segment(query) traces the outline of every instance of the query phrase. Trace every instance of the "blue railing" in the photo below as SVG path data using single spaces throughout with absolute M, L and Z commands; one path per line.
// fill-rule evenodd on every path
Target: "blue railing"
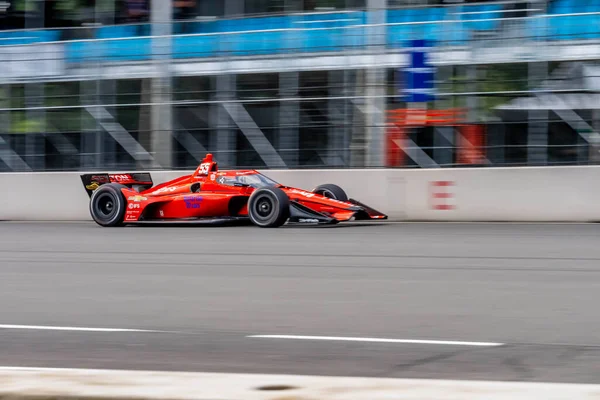
M 235 56 L 250 56 L 301 53 L 330 52 L 365 48 L 370 29 L 367 23 L 367 12 L 359 11 L 345 12 L 199 21 L 176 23 L 170 56 L 175 59 Z M 409 39 L 428 39 L 440 45 L 467 45 L 478 33 L 487 32 L 493 35 L 511 27 L 504 22 L 522 20 L 526 37 L 536 40 L 579 40 L 600 38 L 600 6 L 590 2 L 577 3 L 573 0 L 561 0 L 554 2 L 548 14 L 518 19 L 503 14 L 502 5 L 493 4 L 409 9 L 388 10 L 385 31 L 385 45 L 390 48 L 402 48 Z M 150 25 L 120 25 L 94 28 L 94 38 L 86 40 L 64 40 L 66 61 L 70 63 L 101 61 L 141 61 L 151 59 L 153 52 Z M 0 32 L 0 46 L 52 42 L 62 40 L 60 31 L 53 30 Z M 185 33 L 181 33 L 180 26 L 186 26 Z

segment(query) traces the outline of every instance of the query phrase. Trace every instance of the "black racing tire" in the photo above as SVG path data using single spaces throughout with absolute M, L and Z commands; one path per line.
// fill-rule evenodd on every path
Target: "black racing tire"
M 284 191 L 276 187 L 264 187 L 253 192 L 248 201 L 248 215 L 253 224 L 259 227 L 268 228 L 274 228 L 279 227 L 286 223 L 290 216 L 290 203 L 289 198 Z
M 127 201 L 120 189 L 127 187 L 119 184 L 110 183 L 101 186 L 93 192 L 90 202 L 90 212 L 92 217 L 97 224 L 106 227 L 111 227 L 122 226 L 127 206 Z
M 344 190 L 340 187 L 334 184 L 323 184 L 316 187 L 312 192 L 318 194 L 337 200 L 342 201 L 348 201 L 348 197 Z

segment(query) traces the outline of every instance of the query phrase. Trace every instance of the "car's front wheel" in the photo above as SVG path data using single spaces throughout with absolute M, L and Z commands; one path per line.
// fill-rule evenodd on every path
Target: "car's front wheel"
M 265 187 L 257 190 L 251 195 L 248 201 L 248 213 L 251 220 L 254 224 L 260 227 L 280 227 L 287 221 L 290 216 L 290 204 L 289 199 L 283 190 L 276 187 Z
M 127 201 L 120 189 L 125 187 L 124 185 L 110 183 L 110 184 L 103 185 L 94 191 L 90 200 L 90 212 L 92 217 L 97 224 L 107 227 L 120 226 L 123 224 L 123 220 L 126 212 Z
M 344 201 L 348 201 L 348 197 L 344 190 L 340 187 L 334 184 L 323 184 L 316 187 L 313 191 L 313 193 L 319 194 L 323 196 L 337 200 Z

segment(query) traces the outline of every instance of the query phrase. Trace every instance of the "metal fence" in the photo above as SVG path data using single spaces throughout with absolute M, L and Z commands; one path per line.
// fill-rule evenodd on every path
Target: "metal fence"
M 311 13 L 232 19 L 181 21 L 169 26 L 170 35 L 154 35 L 162 30 L 155 25 L 94 26 L 72 30 L 0 32 L 0 171 L 187 169 L 195 166 L 207 151 L 213 153 L 222 167 L 304 168 L 388 167 L 393 168 L 452 168 L 470 166 L 576 165 L 597 163 L 597 139 L 600 122 L 600 70 L 594 63 L 600 56 L 600 10 L 552 14 L 542 1 L 518 10 L 486 5 L 447 7 Z M 434 95 L 422 102 L 409 98 L 414 86 L 406 77 L 411 71 L 411 39 L 430 39 L 434 45 L 429 50 Z

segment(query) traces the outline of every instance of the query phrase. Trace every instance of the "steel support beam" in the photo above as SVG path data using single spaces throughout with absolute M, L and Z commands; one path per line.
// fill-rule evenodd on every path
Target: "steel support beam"
M 386 89 L 386 81 L 385 68 L 374 66 L 366 70 L 366 92 L 367 96 L 366 129 L 367 149 L 366 166 L 373 167 L 379 167 L 384 165 L 385 140 L 384 141 L 385 129 L 385 123 L 386 101 L 385 97 Z M 387 0 L 367 0 L 367 9 L 369 13 L 367 22 L 369 26 L 367 36 L 371 57 L 376 58 L 381 56 L 385 53 L 386 33 L 386 18 Z
M 366 81 L 365 72 L 364 70 L 357 70 L 355 76 L 353 87 L 356 99 L 351 101 L 353 107 L 360 112 L 352 112 L 351 136 L 349 145 L 350 161 L 350 166 L 357 168 L 364 167 L 366 163 L 367 144 L 366 137 L 366 113 L 365 109 L 366 105 L 366 100 L 362 97 L 358 97 L 364 95 L 364 86 Z
M 189 132 L 181 125 L 176 122 L 177 130 L 174 135 L 175 139 L 181 144 L 197 162 L 201 162 L 207 153 L 207 149 Z
M 212 130 L 211 139 L 211 148 L 216 150 L 215 159 L 216 157 L 221 167 L 236 167 L 236 152 L 237 142 L 236 138 L 237 134 L 235 126 L 227 112 L 220 103 L 211 104 L 210 124 Z M 215 77 L 215 84 L 214 99 L 217 101 L 225 101 L 234 99 L 236 96 L 236 75 L 219 75 Z
M 455 132 L 453 127 L 442 126 L 434 128 L 434 143 L 433 158 L 435 162 L 441 166 L 449 166 L 454 163 L 453 156 L 453 149 L 456 145 L 455 140 Z
M 439 164 L 435 162 L 432 158 L 428 156 L 426 152 L 422 149 L 413 141 L 410 138 L 406 137 L 401 140 L 394 140 L 394 143 L 401 149 L 405 152 L 407 156 L 413 160 L 419 167 L 424 168 L 438 168 Z
M 346 119 L 344 113 L 344 104 L 347 100 L 341 100 L 335 99 L 345 95 L 344 75 L 344 71 L 332 70 L 328 74 L 329 97 L 333 98 L 328 101 L 328 116 L 329 120 L 328 139 L 326 161 L 327 165 L 333 167 L 340 167 L 345 164 L 343 156 L 345 133 L 347 128 Z
M 385 114 L 387 107 L 385 95 L 386 84 L 385 83 L 385 70 L 380 68 L 374 68 L 366 71 L 367 79 L 366 78 L 367 86 L 366 91 L 367 95 L 366 108 L 366 141 L 367 149 L 366 166 L 371 167 L 380 167 L 384 165 L 385 143 Z
M 152 40 L 153 50 L 153 60 L 159 77 L 152 78 L 151 89 L 152 94 L 151 131 L 151 152 L 154 156 L 155 163 L 153 167 L 169 169 L 173 167 L 174 158 L 173 149 L 173 115 L 171 103 L 172 99 L 172 79 L 170 67 L 172 56 L 172 38 L 168 35 L 172 35 L 173 0 L 151 0 L 151 10 L 152 36 L 162 36 Z
M 596 163 L 600 157 L 600 134 L 573 110 L 552 110 L 580 136 L 589 146 L 586 155 L 586 149 L 582 148 L 578 155 L 579 157 L 579 161 L 586 160 Z M 595 109 L 593 112 L 597 112 Z
M 86 110 L 100 126 L 103 129 L 118 143 L 123 147 L 142 168 L 149 168 L 155 165 L 153 157 L 149 154 L 139 142 L 135 140 L 125 128 L 117 122 L 113 115 L 112 115 L 104 108 L 99 106 L 85 108 Z
M 103 141 L 103 134 L 98 119 L 94 117 L 90 118 L 90 114 L 82 111 L 81 116 L 81 140 L 80 165 L 82 169 L 89 169 L 93 168 L 98 169 L 102 168 Z M 91 81 L 84 81 L 80 82 L 80 99 L 81 105 L 87 109 L 92 109 L 98 105 L 98 92 L 99 80 L 93 80 Z
M 548 162 L 548 124 L 549 112 L 546 110 L 529 110 L 528 115 L 528 164 L 535 165 L 546 165 Z M 533 62 L 528 64 L 530 87 L 539 87 L 540 83 L 547 79 L 548 75 L 548 65 L 544 62 Z
M 7 110 L 11 108 L 11 84 L 0 84 L 0 103 L 2 107 L 8 111 L 0 111 L 0 134 L 7 134 L 11 132 L 12 128 L 11 115 L 11 111 Z
M 0 136 L 0 160 L 13 172 L 28 172 L 32 171 L 31 167 L 12 149 L 10 147 L 8 143 Z
M 454 128 L 446 126 L 434 127 L 433 141 L 435 147 L 433 151 L 433 160 L 441 166 L 451 165 L 454 162 L 453 157 L 454 152 L 453 149 L 455 145 Z M 441 82 L 440 86 L 445 87 L 447 82 L 450 82 L 453 74 L 454 68 L 452 67 L 439 67 L 437 70 L 437 75 L 436 79 Z M 450 108 L 449 105 L 450 101 L 442 97 L 438 97 L 435 102 L 438 110 Z
M 287 165 L 292 168 L 299 166 L 299 136 L 300 114 L 300 105 L 298 101 L 281 101 L 279 108 L 279 122 L 278 149 L 279 153 Z M 279 88 L 280 98 L 296 98 L 298 95 L 299 79 L 299 73 L 295 72 L 284 72 L 279 75 Z
M 600 146 L 594 143 L 594 146 L 590 146 L 589 163 L 592 164 L 596 164 L 600 163 Z M 600 132 L 600 110 L 596 109 L 592 111 L 592 127 L 595 132 Z
M 222 105 L 231 118 L 246 137 L 268 168 L 286 168 L 286 164 L 249 114 L 243 105 L 239 103 L 227 103 Z

